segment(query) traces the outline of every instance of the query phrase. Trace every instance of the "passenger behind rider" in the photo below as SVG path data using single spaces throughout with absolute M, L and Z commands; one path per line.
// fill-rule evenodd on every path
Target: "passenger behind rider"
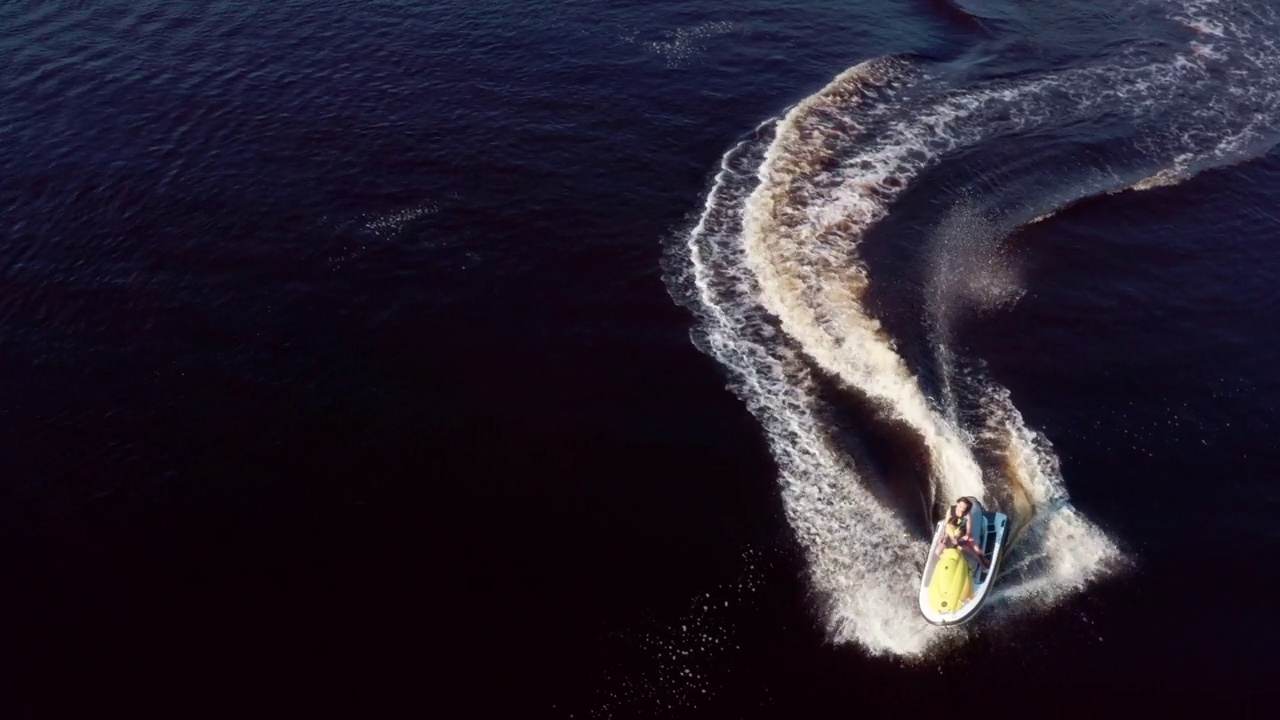
M 961 498 L 948 512 L 945 531 L 941 539 L 937 552 L 941 553 L 946 548 L 955 547 L 975 558 L 984 570 L 989 568 L 989 564 L 979 547 L 972 537 L 973 525 L 971 512 L 972 504 L 967 498 Z

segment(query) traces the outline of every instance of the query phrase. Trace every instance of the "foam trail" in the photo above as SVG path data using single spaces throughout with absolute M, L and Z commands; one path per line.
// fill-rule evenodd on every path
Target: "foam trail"
M 691 306 L 703 319 L 695 340 L 732 373 L 732 387 L 762 422 L 779 466 L 786 515 L 807 555 L 812 586 L 822 601 L 833 640 L 856 642 L 873 654 L 920 655 L 963 632 L 940 633 L 923 622 L 913 604 L 918 578 L 915 563 L 927 550 L 894 512 L 879 503 L 863 483 L 864 477 L 829 435 L 811 375 L 814 366 L 916 432 L 929 450 L 933 485 L 947 499 L 963 493 L 986 497 L 1014 515 L 1018 543 L 1010 554 L 992 617 L 998 618 L 1012 607 L 1052 605 L 1089 584 L 1123 561 L 1116 544 L 1071 505 L 1050 443 L 1025 425 L 1007 391 L 950 351 L 945 331 L 934 339 L 947 395 L 941 404 L 928 397 L 887 333 L 863 305 L 872 278 L 858 247 L 901 194 L 954 152 L 1032 130 L 1043 133 L 1104 118 L 1137 131 L 1116 139 L 1138 166 L 1112 169 L 1076 188 L 1056 191 L 1000 223 L 1005 229 L 1050 217 L 1065 203 L 1099 192 L 1178 181 L 1201 169 L 1237 160 L 1266 146 L 1280 106 L 1279 54 L 1271 40 L 1251 41 L 1276 23 L 1269 11 L 1229 17 L 1213 2 L 1181 5 L 1178 20 L 1202 37 L 1159 64 L 1141 52 L 1122 53 L 1105 64 L 960 88 L 905 59 L 883 58 L 855 66 L 728 155 L 685 247 Z M 961 401 L 975 408 L 976 423 L 957 412 Z
M 746 265 L 758 283 L 760 302 L 808 357 L 852 389 L 880 403 L 886 413 L 911 425 L 929 448 L 935 492 L 947 498 L 968 493 L 986 499 L 982 474 L 962 428 L 932 405 L 888 337 L 861 304 L 869 282 L 866 267 L 857 260 L 857 246 L 869 228 L 886 214 L 889 202 L 935 156 L 938 141 L 960 143 L 962 136 L 946 133 L 947 124 L 974 112 L 988 98 L 961 97 L 954 105 L 940 104 L 918 124 L 890 123 L 886 139 L 876 138 L 867 130 L 912 76 L 911 68 L 896 60 L 878 60 L 855 67 L 790 112 L 781 122 L 759 169 L 759 184 L 744 203 L 741 233 Z M 918 656 L 940 638 L 911 604 L 918 582 L 914 565 L 898 559 L 924 554 L 923 544 L 906 537 L 854 475 L 835 485 L 815 479 L 829 477 L 834 462 L 812 451 L 804 459 L 805 476 L 784 470 L 784 485 L 796 487 L 788 502 L 788 515 L 809 552 L 815 589 L 830 600 L 831 625 L 836 638 L 856 641 L 873 652 Z M 1032 87 L 1001 91 L 988 97 L 1004 101 L 1036 91 Z M 1053 479 L 1040 474 L 1022 480 L 1032 491 L 1039 490 Z M 868 124 L 850 122 L 850 107 L 857 107 Z M 833 151 L 847 153 L 834 170 L 830 161 Z M 811 428 L 809 437 L 822 437 L 822 428 Z
M 765 307 L 782 321 L 783 327 L 821 367 L 883 405 L 886 411 L 905 421 L 923 436 L 931 453 L 936 487 L 945 496 L 974 495 L 981 500 L 984 494 L 980 470 L 951 425 L 939 423 L 911 373 L 875 321 L 863 310 L 861 300 L 868 283 L 864 267 L 846 260 L 865 228 L 885 214 L 874 187 L 885 182 L 897 165 L 875 166 L 855 191 L 820 207 L 816 213 L 795 213 L 796 178 L 820 173 L 829 145 L 813 140 L 830 128 L 828 111 L 834 95 L 844 112 L 865 97 L 867 88 L 880 88 L 873 98 L 879 101 L 892 97 L 894 85 L 902 79 L 904 67 L 892 61 L 871 61 L 847 71 L 832 84 L 833 92 L 822 92 L 801 103 L 782 120 L 760 170 L 760 185 L 747 202 L 744 229 L 747 262 L 759 281 Z
M 814 411 L 816 400 L 805 362 L 778 335 L 768 317 L 754 301 L 760 287 L 746 267 L 741 240 L 741 208 L 753 179 L 751 169 L 761 161 L 764 138 L 742 144 L 726 155 L 703 213 L 683 248 L 688 258 L 687 276 L 674 280 L 689 285 L 690 303 L 705 319 L 695 338 L 699 345 L 722 362 L 736 380 L 732 386 L 765 428 L 778 466 L 786 516 L 804 548 L 815 576 L 832 580 L 814 584 L 832 636 L 864 638 L 872 652 L 918 655 L 937 643 L 941 633 L 921 621 L 913 605 L 902 601 L 916 582 L 914 561 L 920 553 L 919 545 L 898 516 L 875 501 L 857 482 L 849 482 L 857 470 L 832 443 L 823 424 Z M 860 577 L 870 552 L 880 569 L 875 582 L 867 583 Z

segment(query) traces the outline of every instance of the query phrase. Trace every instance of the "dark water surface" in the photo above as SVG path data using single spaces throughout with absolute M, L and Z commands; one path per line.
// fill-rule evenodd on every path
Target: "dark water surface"
M 1271 689 L 1280 625 L 1270 611 L 1270 557 L 1278 552 L 1280 367 L 1280 163 L 1270 148 L 1280 115 L 1271 43 L 1280 29 L 1263 3 L 774 2 L 341 2 L 10 2 L 0 5 L 0 606 L 6 716 L 45 717 L 111 711 L 166 717 L 246 712 L 629 717 L 808 717 L 910 714 L 977 686 L 1035 713 L 1034 698 L 1135 698 L 1155 706 L 1192 695 L 1249 706 Z M 1100 96 L 1099 106 L 1030 128 L 965 139 L 917 176 L 863 243 L 873 308 L 927 390 L 940 386 L 926 323 L 927 240 L 960 205 L 985 214 L 1016 268 L 1017 300 L 954 320 L 951 344 L 1006 387 L 1027 425 L 1051 440 L 1071 502 L 1122 551 L 1126 565 L 1028 616 L 995 615 L 957 647 L 905 657 L 831 634 L 808 540 L 798 540 L 770 441 L 717 360 L 689 340 L 698 318 L 680 303 L 685 246 L 725 152 L 850 67 L 888 54 L 911 59 L 958 93 L 1083 68 L 1088 85 L 1050 84 L 1044 97 Z M 1229 57 L 1164 95 L 1106 97 L 1112 62 L 1134 75 L 1194 41 Z M 888 498 L 914 496 L 920 443 L 869 426 L 860 440 L 878 457 Z M 888 501 L 907 526 L 924 527 L 918 508 Z M 1123 188 L 1174 169 L 1168 182 L 1142 191 Z M 1210 31 L 1168 18 L 1184 7 Z

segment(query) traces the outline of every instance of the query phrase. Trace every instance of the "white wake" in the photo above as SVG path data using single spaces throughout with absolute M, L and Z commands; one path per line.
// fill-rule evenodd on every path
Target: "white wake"
M 821 599 L 833 640 L 856 642 L 872 653 L 917 656 L 963 634 L 926 625 L 915 606 L 919 562 L 927 550 L 898 515 L 870 493 L 861 471 L 829 436 L 811 374 L 820 371 L 920 437 L 929 454 L 932 490 L 943 502 L 967 493 L 1002 504 L 1015 518 L 1017 540 L 991 616 L 998 619 L 1016 608 L 1045 607 L 1068 597 L 1124 561 L 1115 543 L 1072 506 L 1050 442 L 1025 424 L 1007 391 L 981 372 L 981 362 L 945 362 L 945 382 L 963 385 L 978 399 L 980 422 L 961 422 L 951 399 L 930 398 L 891 338 L 864 305 L 874 279 L 860 256 L 860 243 L 918 178 L 958 151 L 1033 132 L 1115 116 L 1141 131 L 1128 140 L 1146 162 L 1074 188 L 1075 197 L 1175 183 L 1203 169 L 1237 161 L 1270 144 L 1280 105 L 1280 53 L 1262 31 L 1276 27 L 1272 14 L 1231 15 L 1210 1 L 1179 4 L 1172 18 L 1196 32 L 1185 49 L 1158 63 L 1135 52 L 1099 65 L 964 87 L 918 63 L 896 58 L 874 59 L 850 69 L 726 155 L 698 225 L 688 234 L 685 269 L 702 322 L 696 340 L 732 373 L 734 389 L 763 424 L 779 468 L 786 514 L 806 552 L 812 586 Z M 1037 210 L 1020 222 L 1038 221 L 1053 214 L 1053 208 Z M 948 347 L 933 348 L 950 359 Z

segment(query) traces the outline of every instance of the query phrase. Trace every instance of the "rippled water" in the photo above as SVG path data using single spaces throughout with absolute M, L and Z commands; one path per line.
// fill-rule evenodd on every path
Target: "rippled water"
M 1265 688 L 1278 628 L 1265 609 L 1265 557 L 1276 548 L 1277 301 L 1277 15 L 1265 2 L 779 2 L 643 4 L 586 0 L 522 3 L 319 2 L 6 2 L 0 12 L 0 610 L 14 625 L 2 659 L 14 717 L 116 709 L 166 717 L 197 707 L 374 712 L 461 707 L 476 715 L 524 711 L 554 717 L 804 717 L 933 708 L 940 694 L 975 683 L 1008 697 L 1128 695 L 1150 703 L 1177 691 L 1249 701 Z M 1004 594 L 966 631 L 937 634 L 914 613 L 915 564 L 937 506 L 959 490 L 980 491 L 1023 521 Z

